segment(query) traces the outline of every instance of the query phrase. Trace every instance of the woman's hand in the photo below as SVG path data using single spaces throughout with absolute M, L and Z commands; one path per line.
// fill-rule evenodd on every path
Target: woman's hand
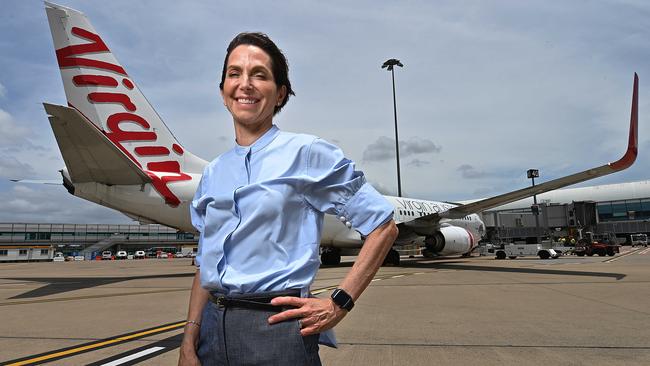
M 275 306 L 290 306 L 296 308 L 287 310 L 272 316 L 268 320 L 270 324 L 278 323 L 284 321 L 294 318 L 298 318 L 301 325 L 301 335 L 306 336 L 319 333 L 332 328 L 341 321 L 348 312 L 340 308 L 330 299 L 287 297 L 278 297 L 271 300 L 271 304 Z
M 180 354 L 178 364 L 180 366 L 200 366 L 201 364 L 196 354 L 196 346 L 198 341 L 198 327 L 191 324 L 186 325 L 185 333 L 180 348 Z M 197 329 L 191 329 L 196 327 Z

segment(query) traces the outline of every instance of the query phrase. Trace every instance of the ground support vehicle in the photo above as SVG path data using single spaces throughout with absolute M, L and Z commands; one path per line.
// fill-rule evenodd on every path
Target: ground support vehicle
M 113 256 L 111 251 L 103 251 L 101 257 L 102 260 L 112 260 L 113 258 Z
M 590 232 L 586 232 L 584 237 L 579 240 L 578 241 L 574 250 L 574 253 L 579 256 L 591 256 L 595 255 L 604 256 L 608 255 L 613 257 L 616 253 L 620 253 L 620 245 L 616 243 L 616 238 L 613 233 L 597 234 Z
M 513 244 L 508 244 L 499 249 L 494 250 L 496 259 L 503 259 L 507 258 L 514 259 L 518 257 L 533 256 L 537 256 L 542 259 L 553 259 L 557 258 L 561 255 L 553 249 L 548 248 L 544 248 L 539 244 L 523 244 L 519 245 Z
M 648 245 L 648 239 L 646 234 L 633 234 L 630 236 L 631 246 L 633 247 L 638 246 L 642 246 L 647 247 Z
M 620 245 L 616 244 L 612 244 L 599 242 L 592 242 L 580 240 L 577 244 L 574 250 L 574 253 L 579 256 L 592 256 L 595 254 L 601 256 L 610 255 L 608 256 L 613 256 L 617 253 L 620 253 Z

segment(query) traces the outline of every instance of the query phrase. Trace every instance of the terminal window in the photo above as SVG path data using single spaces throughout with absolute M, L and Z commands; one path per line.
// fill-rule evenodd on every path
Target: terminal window
M 0 256 L 7 256 L 8 254 L 8 250 L 0 250 Z
M 19 256 L 26 256 L 27 254 L 27 249 L 20 249 L 19 252 Z
M 49 251 L 48 249 L 41 249 L 40 253 L 42 254 L 40 255 L 48 255 Z

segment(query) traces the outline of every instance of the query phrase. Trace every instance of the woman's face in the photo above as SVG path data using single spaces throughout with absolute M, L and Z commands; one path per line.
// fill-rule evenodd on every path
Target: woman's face
M 230 112 L 236 124 L 240 124 L 249 127 L 257 127 L 272 123 L 272 119 L 275 106 L 281 103 L 286 93 L 286 86 L 278 88 L 275 83 L 272 71 L 271 59 L 267 53 L 257 46 L 249 45 L 239 45 L 230 54 L 227 62 L 226 75 L 221 93 L 226 107 Z

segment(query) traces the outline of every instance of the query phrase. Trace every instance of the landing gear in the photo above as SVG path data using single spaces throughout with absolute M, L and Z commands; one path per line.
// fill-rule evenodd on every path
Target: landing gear
M 321 263 L 324 265 L 339 265 L 341 261 L 341 257 L 340 252 L 338 249 L 334 248 L 324 248 L 322 249 L 321 258 Z
M 421 253 L 425 258 L 434 258 L 436 256 L 434 252 L 428 249 L 423 249 L 422 248 Z
M 400 257 L 399 253 L 395 249 L 391 249 L 386 256 L 386 257 L 383 263 L 384 266 L 389 265 L 398 266 L 400 263 Z

